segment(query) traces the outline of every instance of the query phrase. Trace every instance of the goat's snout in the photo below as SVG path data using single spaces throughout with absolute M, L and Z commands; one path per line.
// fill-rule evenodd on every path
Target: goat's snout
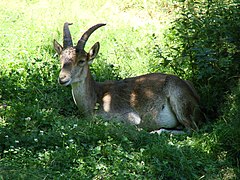
M 71 82 L 71 78 L 65 74 L 60 74 L 59 78 L 58 79 L 59 84 L 65 86 L 69 85 Z

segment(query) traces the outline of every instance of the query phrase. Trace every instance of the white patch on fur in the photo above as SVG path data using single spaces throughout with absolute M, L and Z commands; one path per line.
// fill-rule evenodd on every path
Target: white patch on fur
M 162 109 L 159 114 L 159 117 L 157 123 L 163 128 L 173 128 L 177 127 L 178 123 L 178 121 L 175 115 L 172 111 L 169 104 L 167 102 Z
M 187 133 L 181 130 L 173 130 L 161 129 L 159 130 L 155 130 L 150 132 L 150 134 L 152 134 L 156 133 L 160 135 L 160 134 L 164 133 L 177 134 L 181 134 L 179 135 L 184 134 L 185 134 Z

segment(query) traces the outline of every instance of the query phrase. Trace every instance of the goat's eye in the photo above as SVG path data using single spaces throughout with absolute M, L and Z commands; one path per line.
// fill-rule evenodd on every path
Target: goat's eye
M 82 64 L 86 61 L 83 60 L 79 60 L 78 63 L 79 64 L 81 65 Z

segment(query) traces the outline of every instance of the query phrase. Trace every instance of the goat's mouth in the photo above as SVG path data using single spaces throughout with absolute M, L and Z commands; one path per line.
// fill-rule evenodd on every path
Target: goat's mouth
M 71 79 L 64 79 L 58 78 L 58 80 L 59 84 L 63 86 L 67 86 L 71 84 Z

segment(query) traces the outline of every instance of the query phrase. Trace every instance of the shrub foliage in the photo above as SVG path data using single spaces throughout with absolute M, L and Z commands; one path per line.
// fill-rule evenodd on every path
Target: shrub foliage
M 95 63 L 91 68 L 97 79 L 101 81 L 109 78 L 118 79 L 145 72 L 163 70 L 174 73 L 183 77 L 193 80 L 203 97 L 203 105 L 209 110 L 220 107 L 221 101 L 225 101 L 222 111 L 223 116 L 214 124 L 206 124 L 201 131 L 190 136 L 185 135 L 175 136 L 164 134 L 160 136 L 142 131 L 134 127 L 115 122 L 109 122 L 99 117 L 95 117 L 88 119 L 81 116 L 73 102 L 71 95 L 70 87 L 61 87 L 56 83 L 59 71 L 59 63 L 53 52 L 52 39 L 62 35 L 56 26 L 62 25 L 62 17 L 65 22 L 65 16 L 70 19 L 76 14 L 75 21 L 79 21 L 78 1 L 61 1 L 13 1 L 11 5 L 5 8 L 6 4 L 11 3 L 11 1 L 0 1 L 5 6 L 0 6 L 1 13 L 0 18 L 4 28 L 0 29 L 1 56 L 0 71 L 0 179 L 236 179 L 239 175 L 239 111 L 240 107 L 239 98 L 239 84 L 225 99 L 223 96 L 235 82 L 239 74 L 239 6 L 237 0 L 222 1 L 194 1 L 190 0 L 175 3 L 173 9 L 178 10 L 178 17 L 171 25 L 165 34 L 163 46 L 158 42 L 157 34 L 147 33 L 152 27 L 148 26 L 144 29 L 131 27 L 123 25 L 110 33 L 99 33 L 104 40 L 100 54 Z M 144 8 L 153 7 L 151 11 L 147 11 L 151 16 L 157 13 L 152 10 L 160 10 L 160 1 L 136 1 L 124 0 L 120 7 L 124 12 L 139 8 L 144 12 Z M 89 0 L 84 2 L 84 7 L 90 7 L 96 10 L 98 5 L 108 8 L 110 1 L 105 0 L 97 1 Z M 171 3 L 164 0 L 161 5 L 165 7 L 164 12 L 169 10 Z M 49 11 L 45 11 L 47 6 L 55 7 L 57 2 L 60 9 L 54 8 Z M 71 29 L 74 35 L 79 31 L 79 26 Z M 54 21 L 52 17 L 53 13 L 58 19 Z M 50 22 L 57 25 L 49 26 Z M 41 21 L 37 18 L 41 14 Z M 33 12 L 30 17 L 28 12 Z
M 202 98 L 203 105 L 207 111 L 210 117 L 215 117 L 218 115 L 220 106 L 222 104 L 225 93 L 229 91 L 232 86 L 236 84 L 236 80 L 240 77 L 240 12 L 239 0 L 184 0 L 177 3 L 178 8 L 177 15 L 178 17 L 172 22 L 172 26 L 165 34 L 165 45 L 162 51 L 156 51 L 157 55 L 161 58 L 161 65 L 169 67 L 172 72 L 188 79 L 192 80 L 198 89 Z M 156 45 L 156 50 L 158 50 L 160 46 Z

